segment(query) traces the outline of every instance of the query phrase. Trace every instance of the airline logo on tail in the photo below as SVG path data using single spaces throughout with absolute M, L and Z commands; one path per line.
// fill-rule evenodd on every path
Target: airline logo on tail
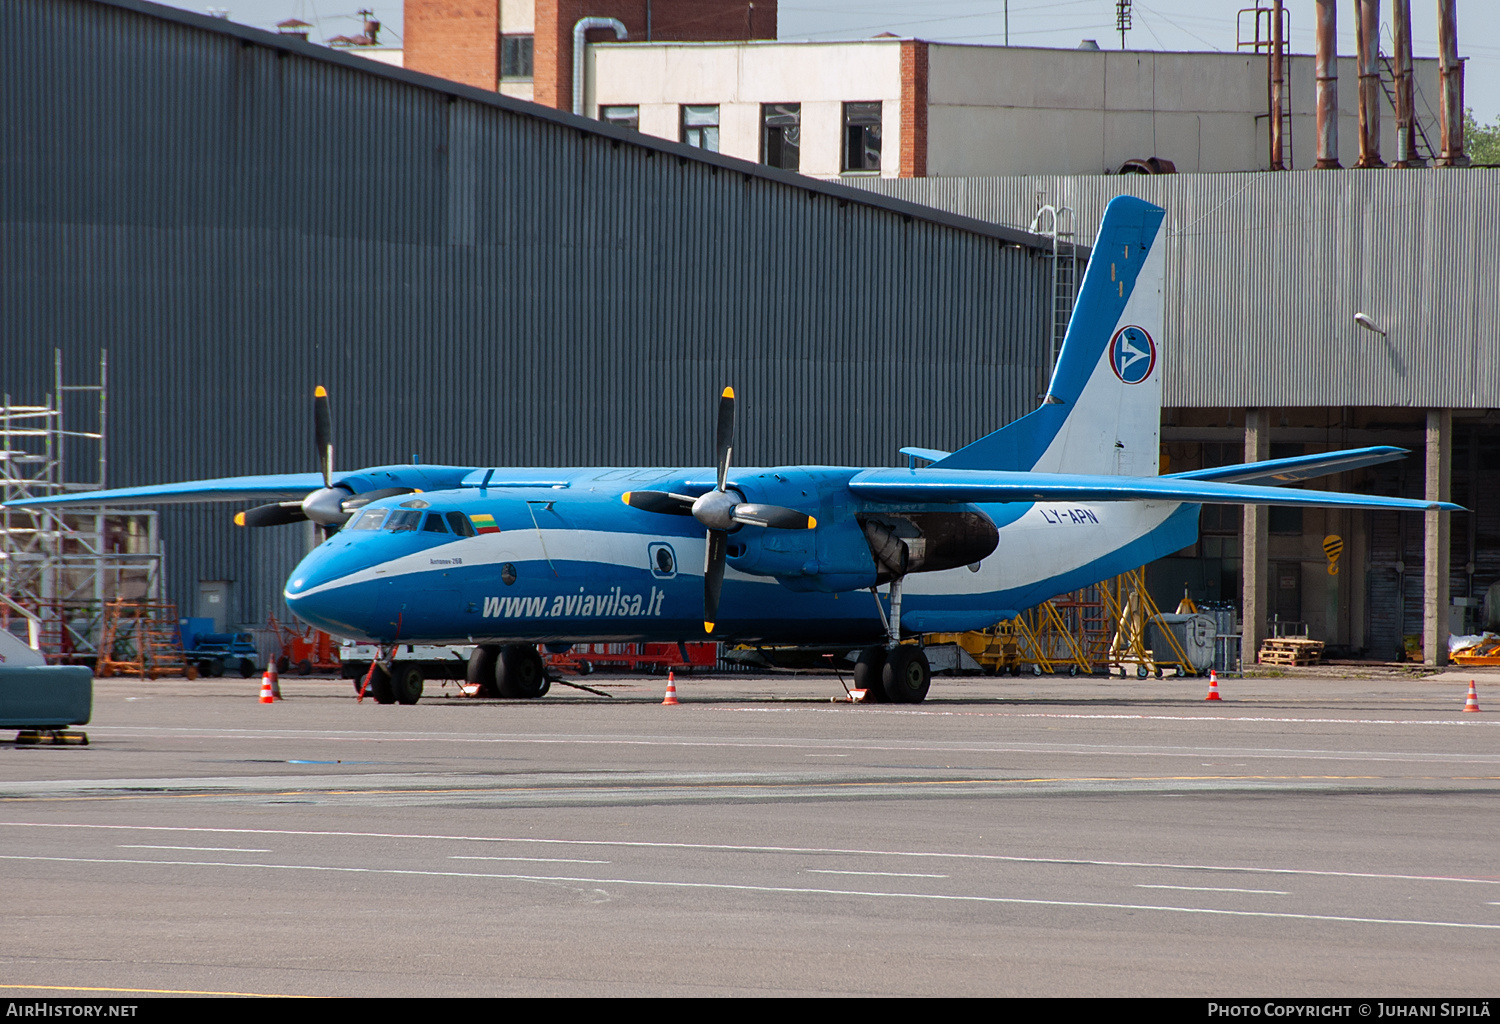
M 1110 346 L 1111 364 L 1115 374 L 1121 382 L 1131 385 L 1139 384 L 1149 378 L 1156 365 L 1156 345 L 1146 329 L 1133 325 L 1124 327 L 1115 334 Z

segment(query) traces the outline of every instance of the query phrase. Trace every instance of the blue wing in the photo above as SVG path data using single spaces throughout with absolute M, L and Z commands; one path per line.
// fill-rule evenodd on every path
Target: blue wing
M 857 474 L 850 479 L 848 487 L 857 496 L 875 501 L 917 503 L 964 503 L 1066 501 L 1149 501 L 1385 509 L 1411 511 L 1463 511 L 1463 507 L 1449 503 L 1334 492 L 1293 489 L 1168 477 L 1057 474 L 986 470 L 949 470 L 931 467 L 923 469 L 870 469 Z
M 74 507 L 109 505 L 153 505 L 240 501 L 250 499 L 300 498 L 324 486 L 320 473 L 295 473 L 231 477 L 134 487 L 78 492 L 66 495 L 11 501 L 5 507 L 20 508 Z M 333 476 L 333 484 L 356 494 L 388 487 L 404 487 L 425 491 L 455 488 L 474 468 L 431 465 L 399 465 L 359 469 Z
M 1361 449 L 1311 455 L 1191 471 L 1165 475 L 1169 479 L 1191 480 L 1246 484 L 1285 484 L 1353 470 L 1396 460 L 1408 456 L 1409 450 L 1395 447 L 1370 447 Z

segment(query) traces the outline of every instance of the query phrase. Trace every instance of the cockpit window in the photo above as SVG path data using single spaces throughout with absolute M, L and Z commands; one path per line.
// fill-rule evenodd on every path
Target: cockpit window
M 375 530 L 380 528 L 381 524 L 387 513 L 387 509 L 373 509 L 362 512 L 347 528 L 353 530 Z
M 463 512 L 454 511 L 446 514 L 447 521 L 454 533 L 461 537 L 471 537 L 476 535 L 475 529 L 467 516 Z
M 418 528 L 422 515 L 421 511 L 413 510 L 399 510 L 392 512 L 386 523 L 386 529 L 395 532 L 414 531 Z
M 423 532 L 428 532 L 446 534 L 449 532 L 447 527 L 441 514 L 435 512 L 427 515 L 426 519 L 423 526 Z

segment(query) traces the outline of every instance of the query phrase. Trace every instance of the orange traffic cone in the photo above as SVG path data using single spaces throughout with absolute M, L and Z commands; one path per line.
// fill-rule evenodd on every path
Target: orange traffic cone
M 265 704 L 270 704 L 274 702 L 274 693 L 270 674 L 268 669 L 267 673 L 263 673 L 261 690 L 260 695 L 260 703 Z
M 283 699 L 282 695 L 279 688 L 279 679 L 275 661 L 274 659 L 269 662 L 266 670 L 266 674 L 269 680 L 274 701 Z
M 1208 694 L 1204 699 L 1207 701 L 1220 701 L 1221 699 L 1217 685 L 1217 679 L 1216 670 L 1210 669 L 1210 685 Z
M 1475 682 L 1471 680 L 1468 692 L 1465 706 L 1463 712 L 1480 712 L 1480 708 L 1477 702 L 1477 695 L 1475 687 Z
M 663 705 L 679 705 L 676 695 L 674 673 L 669 670 L 668 682 Z

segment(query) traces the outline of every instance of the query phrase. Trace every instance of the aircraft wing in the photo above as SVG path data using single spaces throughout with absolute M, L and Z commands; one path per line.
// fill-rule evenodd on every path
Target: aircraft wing
M 915 503 L 1162 501 L 1201 503 L 1363 508 L 1410 511 L 1464 511 L 1453 503 L 1334 492 L 1305 490 L 1167 477 L 1057 474 L 1012 471 L 927 469 L 873 469 L 860 472 L 849 479 L 848 488 L 859 497 L 877 501 Z
M 299 498 L 324 484 L 320 473 L 299 473 L 233 477 L 114 489 L 77 492 L 64 495 L 8 502 L 6 507 L 33 508 L 147 504 L 157 505 L 264 498 L 289 497 Z
M 1165 475 L 1167 479 L 1210 481 L 1225 483 L 1276 485 L 1290 483 L 1353 470 L 1396 460 L 1409 455 L 1408 449 L 1384 446 L 1295 457 L 1190 471 Z

